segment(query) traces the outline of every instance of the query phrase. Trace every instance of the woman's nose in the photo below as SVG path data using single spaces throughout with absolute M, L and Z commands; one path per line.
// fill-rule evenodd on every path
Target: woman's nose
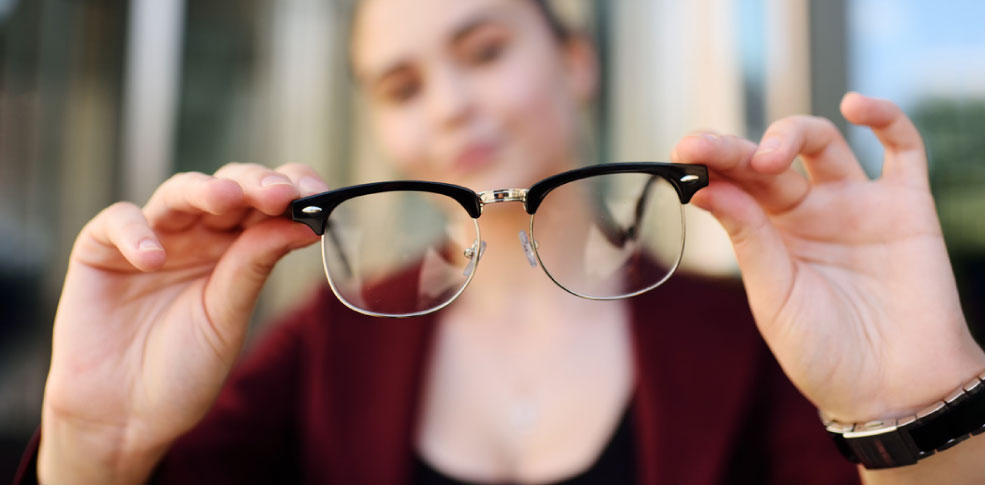
M 452 127 L 462 123 L 469 117 L 474 107 L 473 94 L 466 75 L 451 68 L 435 69 L 428 94 L 428 110 L 433 123 L 441 127 Z

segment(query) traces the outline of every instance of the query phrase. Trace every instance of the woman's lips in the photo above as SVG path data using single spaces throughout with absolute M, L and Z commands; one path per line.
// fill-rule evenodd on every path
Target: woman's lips
M 493 162 L 495 158 L 497 150 L 495 145 L 490 143 L 475 143 L 467 146 L 457 154 L 454 160 L 454 169 L 458 172 L 471 172 L 485 167 Z

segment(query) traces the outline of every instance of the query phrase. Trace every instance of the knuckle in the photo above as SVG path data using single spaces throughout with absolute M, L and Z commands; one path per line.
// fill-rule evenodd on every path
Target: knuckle
M 253 261 L 246 266 L 248 276 L 257 282 L 263 282 L 270 274 L 273 270 L 277 262 L 277 255 L 272 255 L 271 257 L 261 258 Z
M 894 116 L 898 116 L 903 113 L 903 112 L 899 105 L 892 101 L 888 99 L 879 99 L 879 101 L 888 112 Z
M 169 189 L 179 187 L 198 181 L 209 178 L 212 178 L 200 172 L 188 171 L 190 172 L 179 172 L 174 174 L 165 181 L 158 189 Z
M 279 166 L 275 171 L 286 173 L 290 173 L 309 174 L 314 171 L 308 166 L 300 163 L 294 162 L 290 162 Z
M 267 166 L 262 164 L 250 162 L 244 162 L 239 163 L 239 167 L 245 171 L 249 172 L 252 171 L 268 171 L 271 169 Z
M 756 143 L 743 137 L 735 135 L 728 135 L 726 138 L 729 144 L 740 149 L 741 151 L 745 151 L 756 147 L 758 145 Z
M 840 130 L 834 122 L 828 118 L 819 116 L 809 116 L 810 120 L 822 131 L 831 134 L 839 134 Z
M 152 197 L 157 194 L 164 190 L 166 190 L 172 186 L 179 184 L 187 172 L 178 172 L 171 175 L 166 179 L 159 185 L 157 187 L 152 195 Z
M 687 142 L 687 140 L 697 140 L 701 143 L 709 144 L 708 143 L 713 144 L 724 137 L 720 134 L 711 130 L 697 130 L 689 133 L 679 141 L 682 142 Z
M 86 224 L 80 232 L 80 239 L 82 234 L 91 234 L 98 240 L 106 240 L 112 234 L 121 232 L 131 232 L 146 224 L 139 207 L 128 201 L 118 201 L 106 207 L 90 220 Z
M 780 119 L 774 122 L 767 131 L 771 132 L 788 133 L 792 131 L 796 131 L 799 127 L 803 126 L 806 120 L 804 115 L 792 115 Z
M 123 233 L 144 233 L 148 226 L 144 220 L 133 218 L 130 218 L 118 221 L 118 229 Z
M 183 172 L 177 172 L 171 175 L 165 182 L 165 184 L 170 183 L 174 183 L 179 182 L 189 177 L 190 172 L 181 171 Z
M 255 163 L 244 163 L 242 166 L 242 170 L 237 178 L 246 181 L 256 182 L 271 174 L 277 173 L 269 167 Z
M 115 219 L 133 214 L 134 212 L 139 210 L 135 204 L 125 201 L 119 201 L 112 204 L 102 211 L 101 215 L 102 215 L 111 219 Z
M 229 162 L 223 165 L 214 172 L 214 175 L 217 176 L 239 169 L 243 165 L 241 162 L 237 162 L 233 161 L 234 162 Z
M 218 169 L 214 174 L 215 177 L 234 179 L 239 179 L 244 177 L 259 170 L 267 170 L 267 168 L 261 165 L 255 163 L 233 162 L 229 162 Z

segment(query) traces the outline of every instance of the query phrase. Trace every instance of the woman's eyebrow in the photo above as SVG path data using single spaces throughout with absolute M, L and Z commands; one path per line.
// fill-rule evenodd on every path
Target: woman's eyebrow
M 451 44 L 457 44 L 479 28 L 492 24 L 503 24 L 505 22 L 501 15 L 496 15 L 496 12 L 483 12 L 483 13 L 472 17 L 455 29 L 450 37 Z
M 516 5 L 491 5 L 480 9 L 460 22 L 453 30 L 449 40 L 452 44 L 457 43 L 479 28 L 489 25 L 511 26 L 517 23 Z
M 492 24 L 505 25 L 509 23 L 508 15 L 500 8 L 489 8 L 469 17 L 453 29 L 451 34 L 448 38 L 451 45 L 457 44 L 479 28 Z M 412 64 L 411 60 L 406 58 L 398 58 L 385 66 L 376 72 L 366 72 L 364 78 L 372 83 L 375 83 L 388 77 L 393 74 L 409 68 Z

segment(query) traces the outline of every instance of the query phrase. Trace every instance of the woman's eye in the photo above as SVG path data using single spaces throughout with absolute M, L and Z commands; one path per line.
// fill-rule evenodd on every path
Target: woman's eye
M 504 49 L 504 43 L 497 41 L 493 42 L 486 42 L 472 49 L 470 56 L 470 60 L 475 64 L 485 64 L 493 61 L 500 57 L 501 54 Z
M 490 63 L 500 58 L 508 46 L 507 37 L 495 33 L 485 32 L 481 32 L 473 35 L 463 43 L 462 50 L 465 60 L 474 65 L 481 65 Z
M 411 100 L 416 96 L 420 89 L 419 85 L 416 81 L 410 80 L 399 81 L 387 83 L 381 90 L 382 97 L 388 102 L 397 104 L 406 102 Z

